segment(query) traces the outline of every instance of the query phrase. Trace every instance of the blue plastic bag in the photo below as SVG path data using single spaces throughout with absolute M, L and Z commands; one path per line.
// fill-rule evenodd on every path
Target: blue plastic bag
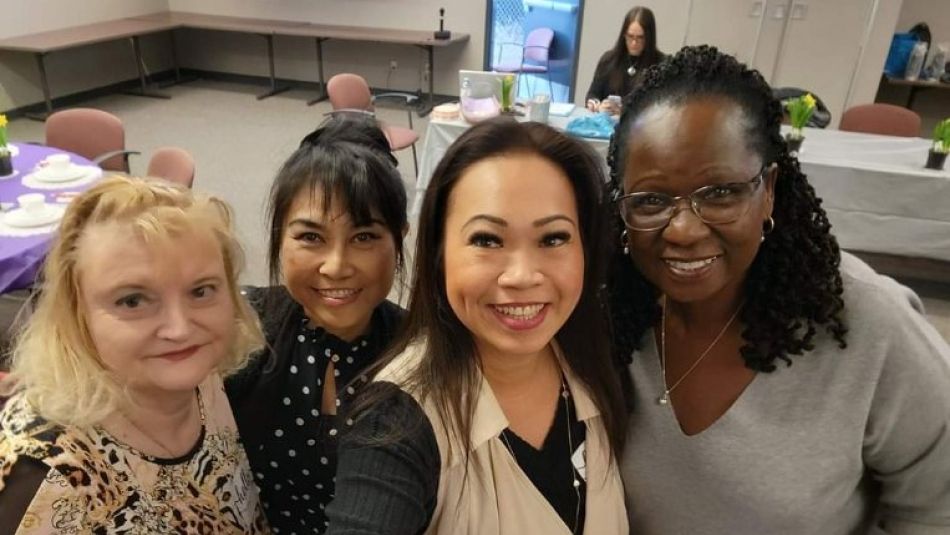
M 601 112 L 588 116 L 575 118 L 568 123 L 566 130 L 568 133 L 580 137 L 602 139 L 609 139 L 613 133 L 617 120 L 605 112 Z
M 885 63 L 884 72 L 890 76 L 900 78 L 904 77 L 905 72 L 909 58 L 917 41 L 916 37 L 910 33 L 895 33 L 893 37 L 887 58 Z

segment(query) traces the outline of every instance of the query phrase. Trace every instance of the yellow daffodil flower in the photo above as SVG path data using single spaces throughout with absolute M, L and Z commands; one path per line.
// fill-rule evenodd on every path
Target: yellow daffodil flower
M 804 103 L 806 104 L 809 109 L 814 108 L 816 105 L 816 99 L 809 93 L 807 93 L 803 98 Z
M 0 114 L 0 128 L 6 127 L 8 123 L 8 122 L 7 118 L 5 114 Z

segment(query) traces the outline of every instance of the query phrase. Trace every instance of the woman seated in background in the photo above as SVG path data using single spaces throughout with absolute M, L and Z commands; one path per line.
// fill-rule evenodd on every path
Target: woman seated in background
M 407 326 L 358 405 L 355 424 L 341 444 L 336 497 L 327 510 L 332 534 L 582 533 L 604 535 L 628 533 L 617 461 L 622 445 L 624 414 L 616 370 L 611 364 L 600 293 L 604 263 L 604 181 L 596 155 L 582 143 L 539 123 L 520 124 L 504 117 L 473 126 L 450 147 L 436 169 L 422 206 Z
M 266 524 L 220 377 L 242 367 L 250 350 L 260 345 L 260 332 L 236 285 L 243 255 L 231 231 L 229 209 L 219 200 L 193 196 L 189 190 L 161 182 L 117 177 L 106 179 L 68 205 L 57 238 L 44 264 L 43 289 L 29 323 L 16 341 L 12 368 L 13 394 L 0 413 L 0 533 L 267 533 Z
M 718 534 L 950 534 L 950 348 L 921 313 L 916 295 L 852 256 L 840 251 L 821 203 L 780 136 L 781 109 L 761 75 L 711 47 L 689 47 L 646 73 L 643 84 L 628 97 L 611 149 L 611 167 L 626 254 L 619 257 L 609 286 L 616 341 L 622 355 L 627 356 L 636 394 L 622 465 L 632 532 L 647 535 L 691 533 Z
M 248 289 L 248 298 L 262 319 L 268 349 L 255 357 L 249 367 L 226 384 L 270 525 L 281 532 L 322 532 L 326 527 L 324 508 L 333 497 L 337 439 L 346 424 L 338 415 L 352 397 L 363 369 L 374 362 L 389 343 L 401 321 L 403 310 L 386 299 L 403 264 L 402 241 L 407 228 L 407 195 L 385 136 L 371 117 L 338 115 L 307 136 L 278 172 L 271 189 L 269 207 L 270 229 L 269 262 L 272 287 Z
M 653 13 L 649 8 L 637 6 L 633 8 L 626 14 L 614 47 L 603 54 L 598 63 L 586 99 L 586 106 L 591 111 L 606 112 L 615 115 L 620 114 L 622 106 L 621 100 L 642 82 L 645 70 L 661 61 L 666 56 L 657 49 L 656 40 L 656 26 Z

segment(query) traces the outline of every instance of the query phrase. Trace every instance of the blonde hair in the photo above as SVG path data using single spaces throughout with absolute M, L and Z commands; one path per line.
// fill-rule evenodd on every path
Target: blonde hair
M 47 420 L 64 425 L 86 426 L 95 424 L 130 401 L 125 387 L 100 360 L 88 328 L 83 308 L 77 263 L 84 234 L 89 227 L 100 224 L 119 223 L 149 243 L 162 242 L 184 234 L 198 232 L 210 234 L 221 248 L 228 288 L 235 310 L 235 334 L 229 352 L 215 370 L 225 377 L 245 366 L 250 352 L 261 346 L 263 338 L 256 317 L 240 294 L 237 281 L 243 262 L 243 252 L 233 233 L 230 208 L 220 199 L 192 194 L 190 190 L 164 181 L 111 176 L 70 202 L 60 225 L 59 233 L 44 263 L 42 289 L 34 313 L 17 338 L 13 354 L 10 382 L 14 391 L 23 392 L 36 411 Z

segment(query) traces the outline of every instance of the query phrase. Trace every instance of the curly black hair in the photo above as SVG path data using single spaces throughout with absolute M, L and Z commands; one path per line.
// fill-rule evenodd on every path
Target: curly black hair
M 776 358 L 791 366 L 790 355 L 799 355 L 813 348 L 812 342 L 820 325 L 844 348 L 847 329 L 841 317 L 843 306 L 839 248 L 820 200 L 802 172 L 796 157 L 791 156 L 780 133 L 782 110 L 767 83 L 759 73 L 712 46 L 684 47 L 675 55 L 648 70 L 641 85 L 625 98 L 623 114 L 612 138 L 608 156 L 613 197 L 622 194 L 626 140 L 634 120 L 645 110 L 659 103 L 682 104 L 692 99 L 714 96 L 727 98 L 739 105 L 745 115 L 746 137 L 750 150 L 760 154 L 766 164 L 774 163 L 778 165 L 773 216 L 776 227 L 761 245 L 744 282 L 745 304 L 741 313 L 744 343 L 741 354 L 747 367 L 760 372 L 774 372 Z M 645 333 L 658 322 L 661 312 L 657 299 L 659 292 L 639 271 L 628 256 L 618 251 L 612 264 L 609 290 L 613 337 L 618 358 L 630 362 Z M 623 224 L 614 206 L 615 243 L 620 243 Z

